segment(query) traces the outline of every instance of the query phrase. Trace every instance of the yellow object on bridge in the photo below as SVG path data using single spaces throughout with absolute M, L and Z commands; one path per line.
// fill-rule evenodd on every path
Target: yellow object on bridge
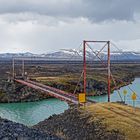
M 79 96 L 79 103 L 85 103 L 86 102 L 86 98 L 85 93 L 80 93 Z

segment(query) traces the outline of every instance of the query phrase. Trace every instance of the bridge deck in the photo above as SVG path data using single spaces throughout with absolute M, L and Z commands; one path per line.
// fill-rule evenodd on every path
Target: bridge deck
M 70 93 L 67 93 L 58 89 L 44 85 L 40 83 L 29 80 L 24 81 L 24 80 L 19 79 L 15 79 L 15 81 L 22 84 L 35 89 L 37 90 L 41 90 L 41 91 L 45 92 L 51 96 L 52 96 L 61 100 L 62 100 L 76 104 L 77 104 L 79 103 L 77 97 Z

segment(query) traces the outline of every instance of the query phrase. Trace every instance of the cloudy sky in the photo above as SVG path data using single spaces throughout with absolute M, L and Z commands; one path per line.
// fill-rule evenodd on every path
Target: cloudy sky
M 140 10 L 139 6 L 140 4 L 140 0 L 0 0 L 0 53 L 7 52 L 22 52 L 45 53 L 55 51 L 66 48 L 77 48 L 82 41 L 83 40 L 111 40 L 124 50 L 131 50 L 140 51 Z

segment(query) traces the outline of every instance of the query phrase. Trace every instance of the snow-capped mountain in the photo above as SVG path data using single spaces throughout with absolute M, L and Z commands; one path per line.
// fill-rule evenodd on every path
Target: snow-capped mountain
M 71 50 L 61 50 L 56 52 L 50 53 L 38 54 L 34 54 L 29 52 L 23 53 L 4 53 L 0 54 L 0 59 L 12 59 L 14 57 L 38 57 L 51 59 L 55 59 L 57 60 L 62 59 L 66 60 L 64 59 L 71 60 L 82 60 L 83 58 L 83 54 L 82 50 L 77 51 L 75 50 L 69 49 Z M 113 51 L 115 52 L 111 52 L 111 60 L 140 60 L 140 52 L 131 52 L 129 51 L 121 52 Z M 104 60 L 108 59 L 107 58 L 107 52 L 104 52 L 100 53 L 97 51 L 95 52 L 91 51 L 87 51 L 86 54 L 87 59 L 90 59 L 99 60 L 98 57 L 99 57 Z
M 20 57 L 31 57 L 36 56 L 36 55 L 29 52 L 25 52 L 27 53 L 2 53 L 0 54 L 0 58 L 7 58 Z

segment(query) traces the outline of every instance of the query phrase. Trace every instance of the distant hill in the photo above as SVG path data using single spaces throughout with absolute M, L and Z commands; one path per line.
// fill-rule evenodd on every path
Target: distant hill
M 62 59 L 66 60 L 64 59 L 71 60 L 82 60 L 83 58 L 83 53 L 82 51 L 76 52 L 77 51 L 70 49 L 72 50 L 63 50 L 51 53 L 38 54 L 34 54 L 29 52 L 23 53 L 1 53 L 0 55 L 0 59 L 9 59 L 9 60 L 13 58 L 14 57 L 38 57 L 51 59 L 55 59 L 57 60 Z M 129 51 L 121 52 L 113 51 L 115 52 L 111 52 L 111 60 L 140 60 L 140 52 L 131 52 Z M 91 52 L 87 51 L 86 55 L 87 57 L 87 59 L 95 60 L 99 60 L 98 57 L 96 57 L 95 53 Z M 108 59 L 107 58 L 107 52 L 103 52 L 99 54 L 99 57 L 103 59 L 104 60 Z M 98 50 L 96 53 L 97 54 L 98 54 Z

